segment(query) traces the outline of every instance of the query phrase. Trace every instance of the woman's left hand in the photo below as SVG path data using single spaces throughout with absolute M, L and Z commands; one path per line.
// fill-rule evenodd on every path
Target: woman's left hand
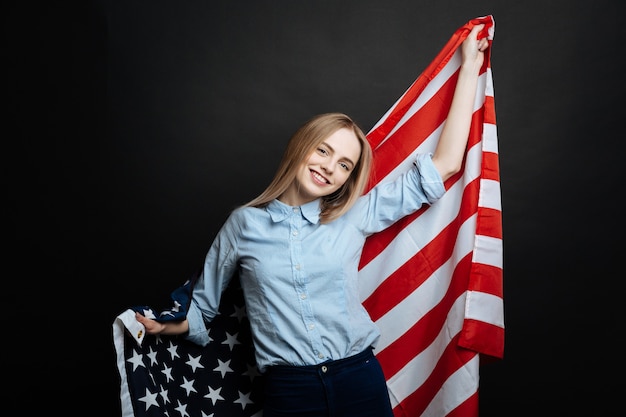
M 484 59 L 484 51 L 488 48 L 489 44 L 487 37 L 484 37 L 478 40 L 478 35 L 486 25 L 480 24 L 473 27 L 462 45 L 462 59 L 464 63 L 475 65 L 479 67 L 482 66 Z

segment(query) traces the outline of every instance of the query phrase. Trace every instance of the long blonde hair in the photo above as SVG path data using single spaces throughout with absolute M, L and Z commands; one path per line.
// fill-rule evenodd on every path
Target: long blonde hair
M 278 167 L 273 179 L 265 190 L 257 197 L 243 206 L 262 207 L 283 194 L 295 179 L 297 171 L 301 164 L 316 148 L 320 144 L 333 133 L 342 128 L 347 128 L 353 130 L 361 145 L 361 153 L 354 169 L 344 184 L 335 192 L 327 196 L 322 197 L 320 219 L 321 223 L 327 223 L 339 217 L 351 208 L 356 201 L 363 193 L 368 183 L 372 161 L 372 150 L 364 133 L 350 117 L 342 113 L 324 113 L 313 117 L 298 129 L 290 139 Z

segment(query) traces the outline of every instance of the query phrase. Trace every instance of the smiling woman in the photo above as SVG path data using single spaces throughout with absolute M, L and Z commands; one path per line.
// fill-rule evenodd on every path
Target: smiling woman
M 317 198 L 323 198 L 332 194 L 341 188 L 348 179 L 353 168 L 359 160 L 360 153 L 363 146 L 352 130 L 345 128 L 341 128 L 332 134 L 313 151 L 297 172 L 294 180 L 285 192 L 280 195 L 279 199 L 287 204 L 297 206 L 311 201 Z
M 361 128 L 347 115 L 340 113 L 328 113 L 316 116 L 300 127 L 290 139 L 274 178 L 267 188 L 256 198 L 246 205 L 252 207 L 263 207 L 276 198 L 288 204 L 299 205 L 320 197 L 320 220 L 323 224 L 344 214 L 363 192 L 368 183 L 372 157 L 372 150 Z M 344 163 L 349 169 L 342 168 L 338 170 L 331 164 Z
M 136 313 L 136 318 L 150 334 L 184 334 L 186 339 L 205 347 L 210 341 L 206 325 L 217 316 L 223 291 L 235 275 L 239 275 L 254 344 L 256 365 L 265 376 L 264 416 L 318 417 L 322 415 L 376 417 L 393 417 L 392 407 L 383 370 L 373 351 L 382 334 L 361 302 L 358 282 L 359 259 L 368 237 L 389 227 L 402 218 L 441 198 L 446 190 L 442 182 L 460 169 L 467 144 L 478 80 L 488 42 L 478 36 L 485 24 L 476 24 L 462 43 L 462 63 L 447 118 L 434 151 L 415 155 L 412 167 L 392 181 L 379 184 L 364 193 L 370 179 L 372 149 L 362 130 L 344 113 L 328 113 L 315 116 L 300 127 L 290 139 L 273 180 L 259 196 L 231 213 L 214 240 L 205 258 L 203 269 L 194 285 L 188 312 L 183 321 L 163 323 Z

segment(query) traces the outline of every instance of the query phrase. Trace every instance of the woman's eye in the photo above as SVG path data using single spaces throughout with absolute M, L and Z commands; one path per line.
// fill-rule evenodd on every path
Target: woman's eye
M 318 152 L 324 155 L 328 154 L 327 153 L 327 151 L 326 150 L 322 148 L 318 148 Z
M 350 169 L 350 168 L 347 164 L 343 163 L 340 163 L 340 166 L 347 171 L 351 170 Z

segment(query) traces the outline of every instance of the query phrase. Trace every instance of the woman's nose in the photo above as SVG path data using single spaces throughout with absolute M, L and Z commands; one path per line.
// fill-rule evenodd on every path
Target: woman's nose
M 321 168 L 326 172 L 328 173 L 332 173 L 333 169 L 332 168 L 334 165 L 333 161 L 327 160 L 321 164 Z

